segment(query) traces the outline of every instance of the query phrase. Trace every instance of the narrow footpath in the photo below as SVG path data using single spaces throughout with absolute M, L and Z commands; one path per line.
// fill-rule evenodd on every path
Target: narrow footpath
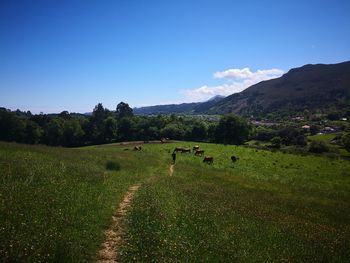
M 171 164 L 169 168 L 169 175 L 172 176 L 174 171 L 174 164 Z
M 135 193 L 141 185 L 137 184 L 130 187 L 127 192 L 115 213 L 112 217 L 112 227 L 105 232 L 105 240 L 102 244 L 99 252 L 99 256 L 98 263 L 107 263 L 118 262 L 119 249 L 122 242 L 122 238 L 124 233 L 123 228 L 125 217 L 128 210 L 130 206 Z

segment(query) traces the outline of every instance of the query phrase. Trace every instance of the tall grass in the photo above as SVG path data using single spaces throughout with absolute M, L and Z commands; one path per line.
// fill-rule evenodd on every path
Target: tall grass
M 83 262 L 95 260 L 99 246 L 103 239 L 103 231 L 109 228 L 112 214 L 130 185 L 137 183 L 143 183 L 135 197 L 127 217 L 126 234 L 121 252 L 123 262 L 149 261 L 158 262 L 255 262 L 278 261 L 343 262 L 350 258 L 348 247 L 350 240 L 350 162 L 343 159 L 296 155 L 241 147 L 199 143 L 205 154 L 215 157 L 212 165 L 204 164 L 201 157 L 197 157 L 192 154 L 178 154 L 172 177 L 168 172 L 173 149 L 178 146 L 191 147 L 195 143 L 183 142 L 175 144 L 144 145 L 141 151 L 124 151 L 125 147 L 113 144 L 71 149 L 4 143 L 0 143 L 0 261 L 16 261 L 37 262 L 42 261 Z M 236 163 L 231 163 L 231 154 L 240 157 Z
M 228 146 L 209 144 L 201 144 L 202 148 L 215 158 L 212 166 L 201 163 L 202 158 L 182 154 L 178 155 L 175 171 L 172 177 L 158 176 L 144 184 L 134 202 L 128 220 L 128 236 L 123 248 L 123 260 L 127 262 L 152 260 L 156 262 L 259 262 L 274 261 L 343 262 L 350 258 L 348 247 L 350 232 L 350 191 L 350 163 L 343 160 L 335 160 L 313 156 L 301 156 Z M 168 152 L 167 146 L 149 146 L 147 151 Z M 229 157 L 233 154 L 241 158 L 233 165 Z
M 99 246 L 103 238 L 103 231 L 109 227 L 112 213 L 122 198 L 130 184 L 143 181 L 154 173 L 160 167 L 155 158 L 142 153 L 118 153 L 113 149 L 89 148 L 77 149 L 53 148 L 42 146 L 30 146 L 4 143 L 0 143 L 0 261 L 28 261 L 32 262 L 47 261 L 74 262 L 89 261 L 95 258 Z M 111 162 L 106 164 L 106 159 Z

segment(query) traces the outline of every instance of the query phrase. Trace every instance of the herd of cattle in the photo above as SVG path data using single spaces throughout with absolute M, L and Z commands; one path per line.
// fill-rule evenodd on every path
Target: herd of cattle
M 197 145 L 195 146 L 194 146 L 192 150 L 190 148 L 176 147 L 174 150 L 174 152 L 179 153 L 190 153 L 193 151 L 195 156 L 199 156 L 201 157 L 203 156 L 205 151 L 202 149 Z M 214 161 L 214 157 L 212 156 L 204 156 L 203 163 L 212 164 Z M 133 150 L 136 151 L 141 151 L 143 147 L 139 146 L 134 146 Z M 231 161 L 234 162 L 235 162 L 240 159 L 239 158 L 233 155 L 232 157 L 231 155 Z M 129 149 L 125 149 L 123 150 L 127 150 Z
M 202 149 L 197 145 L 193 147 L 192 151 L 193 151 L 195 156 L 203 156 L 204 154 L 204 150 Z M 178 152 L 183 153 L 191 153 L 191 149 L 190 148 L 176 147 L 174 151 L 178 153 Z M 214 157 L 212 156 L 204 156 L 203 163 L 212 164 L 214 160 Z M 232 162 L 236 162 L 239 158 L 235 156 L 231 156 L 231 158 Z

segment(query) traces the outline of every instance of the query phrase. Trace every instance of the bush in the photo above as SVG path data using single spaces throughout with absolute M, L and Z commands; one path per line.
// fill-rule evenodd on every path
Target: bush
M 344 146 L 347 151 L 350 152 L 350 133 L 346 133 L 348 134 L 343 135 L 341 139 Z
M 328 152 L 329 151 L 329 147 L 327 146 L 325 142 L 321 141 L 312 141 L 309 147 L 309 152 L 318 153 Z
M 280 148 L 281 146 L 281 138 L 279 137 L 273 137 L 271 140 L 271 146 L 274 148 Z

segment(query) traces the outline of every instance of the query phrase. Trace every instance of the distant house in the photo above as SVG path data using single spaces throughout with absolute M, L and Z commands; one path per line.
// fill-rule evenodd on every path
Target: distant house
M 292 120 L 301 121 L 305 120 L 304 119 L 304 117 L 302 116 L 297 116 L 293 118 L 292 119 Z
M 301 127 L 305 132 L 309 132 L 310 130 L 310 126 L 308 125 L 304 125 Z
M 252 123 L 252 124 L 256 126 L 272 126 L 278 124 L 276 123 L 270 122 L 263 120 L 260 121 L 254 120 L 250 122 Z

